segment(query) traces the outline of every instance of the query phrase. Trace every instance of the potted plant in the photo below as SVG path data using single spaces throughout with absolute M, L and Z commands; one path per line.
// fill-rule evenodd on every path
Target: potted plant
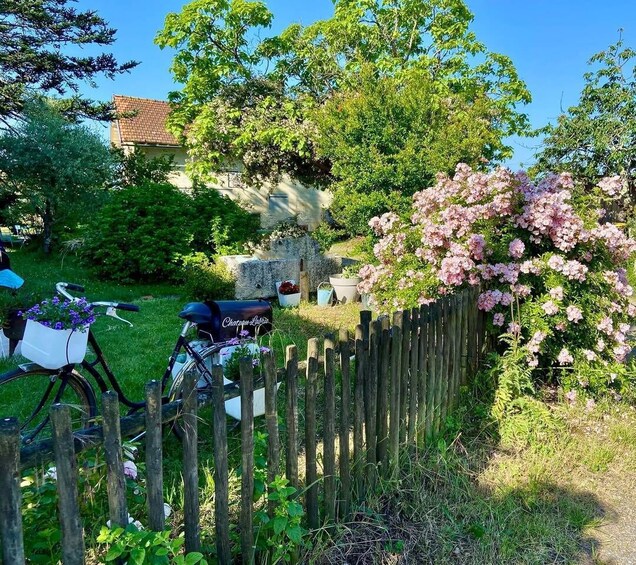
M 301 297 L 300 288 L 293 280 L 282 281 L 278 286 L 278 296 L 280 307 L 295 307 L 299 306 Z
M 31 290 L 27 282 L 23 287 L 18 290 L 9 291 L 7 290 L 0 290 L 0 326 L 5 337 L 9 339 L 9 354 L 13 354 L 18 343 L 23 337 L 27 320 L 21 316 L 21 313 L 43 299 L 42 293 Z
M 56 369 L 68 364 L 79 363 L 83 360 L 86 352 L 89 326 L 95 321 L 95 316 L 92 306 L 83 298 L 71 301 L 55 297 L 42 301 L 20 315 L 26 320 L 26 324 L 22 346 L 22 355 L 28 359 L 48 369 Z
M 356 302 L 359 297 L 357 286 L 360 283 L 361 279 L 358 275 L 358 264 L 354 264 L 348 266 L 343 269 L 342 273 L 338 275 L 330 276 L 329 281 L 334 289 L 336 300 L 342 303 Z

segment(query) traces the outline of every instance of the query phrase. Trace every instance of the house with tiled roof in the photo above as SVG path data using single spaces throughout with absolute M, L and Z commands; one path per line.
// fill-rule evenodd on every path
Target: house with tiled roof
M 110 136 L 111 143 L 127 152 L 131 152 L 138 147 L 149 157 L 172 155 L 174 160 L 175 168 L 170 178 L 171 182 L 180 188 L 187 189 L 191 187 L 192 183 L 185 170 L 185 165 L 188 158 L 187 151 L 165 127 L 170 110 L 169 104 L 164 101 L 118 95 L 114 95 L 113 100 L 117 114 L 121 116 L 111 123 Z M 329 193 L 299 184 L 284 178 L 278 185 L 259 188 L 247 186 L 241 181 L 240 171 L 235 167 L 229 167 L 215 174 L 217 181 L 213 186 L 221 193 L 233 199 L 240 200 L 250 206 L 253 211 L 260 214 L 262 227 L 270 227 L 278 222 L 294 216 L 298 217 L 299 224 L 306 225 L 311 229 L 321 222 L 324 211 L 330 203 Z

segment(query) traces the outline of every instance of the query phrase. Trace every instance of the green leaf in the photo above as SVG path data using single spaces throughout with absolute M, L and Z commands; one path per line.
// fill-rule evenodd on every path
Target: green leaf
M 287 526 L 288 522 L 288 518 L 284 516 L 276 516 L 273 521 L 273 526 L 274 532 L 277 536 L 278 535 L 283 531 L 284 531 Z
M 105 562 L 113 561 L 121 556 L 123 552 L 123 550 L 120 546 L 116 545 L 113 545 L 106 554 L 104 558 Z
M 298 525 L 293 527 L 286 530 L 286 534 L 289 539 L 296 544 L 300 544 L 302 540 L 303 533 L 303 529 Z
M 145 549 L 139 548 L 131 550 L 130 555 L 131 562 L 135 565 L 143 565 L 145 559 L 146 553 Z
M 202 554 L 198 552 L 191 552 L 186 555 L 185 560 L 185 565 L 193 565 L 199 563 L 203 558 L 203 554 Z

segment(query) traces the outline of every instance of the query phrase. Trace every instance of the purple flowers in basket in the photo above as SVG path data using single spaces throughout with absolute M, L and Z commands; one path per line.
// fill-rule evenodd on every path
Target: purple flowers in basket
M 51 299 L 47 299 L 23 312 L 18 312 L 18 315 L 27 320 L 37 321 L 44 326 L 57 330 L 62 330 L 85 331 L 95 320 L 95 314 L 92 306 L 84 297 L 73 301 L 67 300 L 61 300 L 56 296 Z

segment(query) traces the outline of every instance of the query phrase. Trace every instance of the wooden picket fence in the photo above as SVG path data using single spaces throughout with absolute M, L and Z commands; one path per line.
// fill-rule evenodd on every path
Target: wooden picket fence
M 272 353 L 265 356 L 264 364 L 267 442 L 267 483 L 284 471 L 305 510 L 307 528 L 313 530 L 330 523 L 347 520 L 381 477 L 398 476 L 400 454 L 424 447 L 441 434 L 447 417 L 458 404 L 460 386 L 476 371 L 485 348 L 484 318 L 476 308 L 476 291 L 466 291 L 422 307 L 373 320 L 369 311 L 363 311 L 352 342 L 347 330 L 324 338 L 321 356 L 318 338 L 309 339 L 305 378 L 299 378 L 299 363 L 295 345 L 287 347 L 284 374 L 284 400 L 277 397 L 277 371 Z M 183 402 L 162 405 L 160 386 L 155 380 L 146 385 L 147 409 L 143 414 L 121 419 L 116 393 L 105 392 L 102 399 L 103 426 L 80 437 L 72 435 L 68 406 L 56 405 L 51 410 L 53 436 L 35 456 L 32 448 L 20 453 L 18 421 L 10 418 L 0 422 L 0 530 L 4 563 L 25 563 L 21 525 L 20 469 L 53 453 L 57 471 L 63 562 L 68 565 L 84 563 L 84 538 L 78 502 L 77 451 L 103 441 L 106 462 L 110 519 L 113 524 L 128 524 L 122 454 L 122 434 L 145 428 L 148 528 L 158 531 L 164 530 L 162 451 L 162 426 L 178 414 L 184 426 L 183 463 L 185 552 L 200 551 L 198 435 L 198 408 L 211 401 L 213 405 L 215 512 L 215 536 L 219 563 L 231 564 L 228 446 L 222 367 L 213 368 L 215 385 L 211 395 L 196 393 L 196 375 L 186 375 Z M 249 358 L 241 361 L 241 421 L 240 550 L 243 564 L 258 561 L 254 546 L 254 460 L 253 369 Z M 304 387 L 304 430 L 299 428 L 299 393 Z M 279 417 L 284 415 L 285 433 L 279 434 Z M 304 460 L 304 470 L 299 469 L 299 461 Z

